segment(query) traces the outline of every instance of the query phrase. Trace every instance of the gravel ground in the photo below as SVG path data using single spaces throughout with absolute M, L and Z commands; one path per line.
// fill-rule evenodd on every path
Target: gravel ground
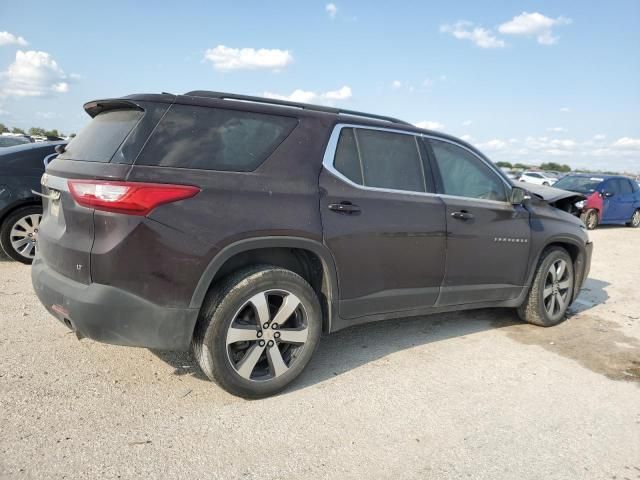
M 78 339 L 44 311 L 31 289 L 28 266 L 0 259 L 0 478 L 319 478 L 335 478 L 638 479 L 640 475 L 640 305 L 638 294 L 640 275 L 640 230 L 617 227 L 592 231 L 595 249 L 590 279 L 568 321 L 548 330 L 521 324 L 511 310 L 485 310 L 385 322 L 352 328 L 324 339 L 314 359 L 296 384 L 278 397 L 253 402 L 232 397 L 203 378 L 189 354 L 109 346 Z

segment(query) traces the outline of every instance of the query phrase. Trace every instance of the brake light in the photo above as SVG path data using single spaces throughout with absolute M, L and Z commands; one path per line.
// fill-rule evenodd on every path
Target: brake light
M 160 205 L 193 197 L 200 192 L 199 188 L 194 186 L 132 182 L 124 182 L 93 180 L 68 180 L 68 185 L 71 195 L 78 204 L 87 207 L 110 212 L 144 216 Z

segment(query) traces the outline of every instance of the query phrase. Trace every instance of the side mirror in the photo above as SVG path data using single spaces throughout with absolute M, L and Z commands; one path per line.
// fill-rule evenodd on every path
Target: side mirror
M 61 154 L 65 152 L 65 149 L 66 151 L 65 145 L 59 144 L 60 145 L 56 145 L 54 150 L 57 154 Z
M 528 193 L 528 192 L 523 189 L 519 187 L 514 186 L 511 191 L 511 196 L 510 200 L 513 205 L 521 205 L 527 200 L 531 198 Z

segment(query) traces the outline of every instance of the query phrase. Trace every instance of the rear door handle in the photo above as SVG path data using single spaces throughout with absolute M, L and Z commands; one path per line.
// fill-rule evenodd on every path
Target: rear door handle
M 352 202 L 344 201 L 343 202 L 330 204 L 328 206 L 329 209 L 338 213 L 349 214 L 355 214 L 361 212 L 360 207 L 351 203 Z
M 464 210 L 460 211 L 456 211 L 451 213 L 451 216 L 456 219 L 463 220 L 463 221 L 470 220 L 474 218 L 474 217 L 475 216 L 467 211 Z

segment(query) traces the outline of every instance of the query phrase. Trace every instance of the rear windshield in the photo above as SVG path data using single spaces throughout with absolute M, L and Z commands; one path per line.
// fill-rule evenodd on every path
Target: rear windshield
M 137 165 L 152 165 L 181 168 L 233 171 L 253 171 L 264 161 L 291 132 L 297 124 L 297 119 L 289 117 L 215 108 L 180 105 L 173 105 L 167 114 L 160 122 L 136 162 Z
M 69 160 L 78 160 L 98 162 L 109 162 L 115 153 L 143 115 L 142 111 L 130 109 L 124 110 L 112 110 L 101 113 L 94 117 L 90 122 L 68 145 L 64 153 L 58 158 Z
M 603 180 L 603 178 L 595 177 L 589 177 L 567 176 L 556 182 L 553 186 L 556 188 L 582 193 L 589 193 L 595 191 L 598 186 Z

